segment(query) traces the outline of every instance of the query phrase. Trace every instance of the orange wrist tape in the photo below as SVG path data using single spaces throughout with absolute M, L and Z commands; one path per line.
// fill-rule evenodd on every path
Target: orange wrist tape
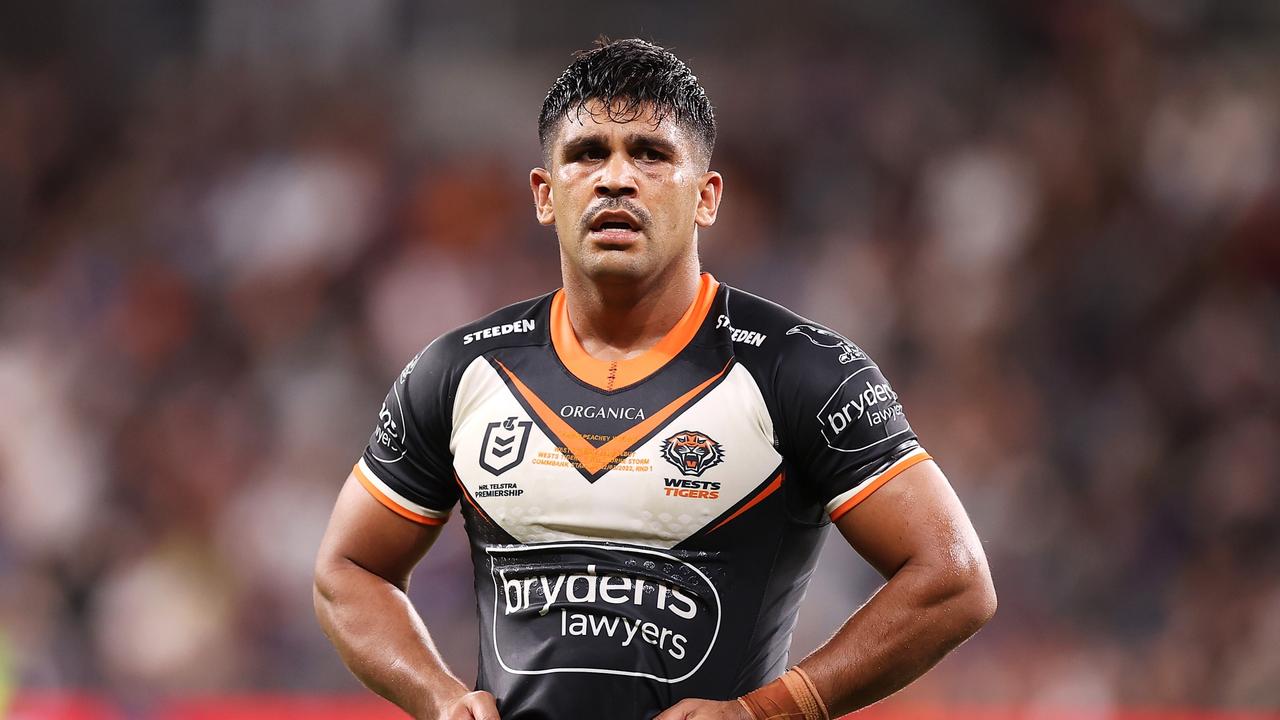
M 811 680 L 803 670 L 796 666 L 779 678 L 739 698 L 738 702 L 745 708 L 754 720 L 829 720 L 828 710 Z

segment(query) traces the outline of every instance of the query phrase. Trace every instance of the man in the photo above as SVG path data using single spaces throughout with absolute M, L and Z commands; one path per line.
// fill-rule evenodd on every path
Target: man
M 456 720 L 618 718 L 828 718 L 871 704 L 911 682 L 984 624 L 995 610 L 995 597 L 982 548 L 957 498 L 908 425 L 897 397 L 875 364 L 854 343 L 806 319 L 699 272 L 697 232 L 715 222 L 723 180 L 708 168 L 716 130 L 710 105 L 695 77 L 674 55 L 644 41 L 623 39 L 580 54 L 546 95 L 539 126 L 545 165 L 530 175 L 538 222 L 556 227 L 564 289 L 507 308 L 434 340 L 395 379 L 371 442 L 340 494 L 316 564 L 316 614 L 346 663 L 365 684 L 417 717 Z M 410 573 L 457 502 L 472 546 L 481 629 L 479 687 L 471 692 L 443 663 L 405 593 Z M 788 671 L 789 636 L 827 524 L 832 524 L 888 581 L 826 644 Z

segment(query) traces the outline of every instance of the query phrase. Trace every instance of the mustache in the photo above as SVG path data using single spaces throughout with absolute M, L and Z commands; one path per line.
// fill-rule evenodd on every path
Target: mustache
M 608 211 L 622 210 L 631 213 L 639 222 L 642 228 L 650 224 L 651 218 L 648 212 L 628 198 L 620 197 L 604 197 L 595 202 L 586 210 L 580 222 L 580 228 L 585 232 L 589 231 L 594 217 L 601 212 Z

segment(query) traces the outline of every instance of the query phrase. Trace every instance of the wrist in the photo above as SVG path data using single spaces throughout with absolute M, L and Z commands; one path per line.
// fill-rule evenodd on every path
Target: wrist
M 449 682 L 430 688 L 420 696 L 420 703 L 409 713 L 415 718 L 434 719 L 447 717 L 452 707 L 472 691 L 456 679 L 450 678 Z
M 753 720 L 765 720 L 772 717 L 797 717 L 806 720 L 830 720 L 827 707 L 810 678 L 799 666 L 795 666 L 779 678 L 739 698 L 738 702 Z

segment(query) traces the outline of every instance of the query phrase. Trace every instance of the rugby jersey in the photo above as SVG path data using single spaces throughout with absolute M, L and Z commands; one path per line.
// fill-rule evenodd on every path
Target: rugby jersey
M 481 635 L 478 688 L 494 693 L 503 720 L 600 717 L 650 718 L 684 697 L 732 699 L 782 674 L 801 599 L 816 562 L 824 528 L 901 471 L 928 458 L 908 423 L 896 394 L 873 361 L 849 339 L 770 302 L 702 275 L 696 299 L 671 331 L 649 351 L 631 360 L 599 360 L 584 352 L 570 324 L 563 290 L 507 307 L 436 339 L 409 362 L 387 395 L 370 443 L 354 470 L 359 482 L 383 505 L 414 522 L 439 525 L 459 505 L 471 546 Z

